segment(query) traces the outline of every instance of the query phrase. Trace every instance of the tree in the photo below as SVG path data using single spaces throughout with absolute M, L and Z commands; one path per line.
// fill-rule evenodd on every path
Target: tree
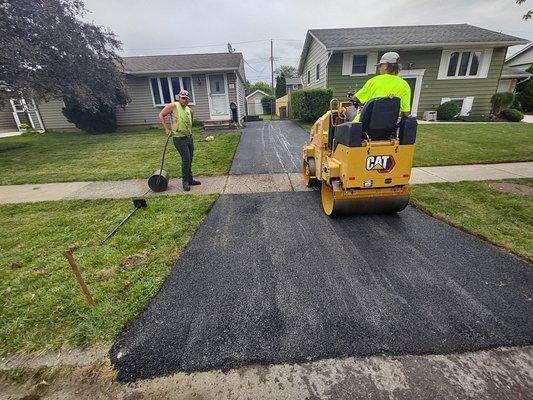
M 526 112 L 530 112 L 533 111 L 533 79 L 530 79 L 524 82 L 519 82 L 516 87 L 516 100 L 522 110 Z M 533 73 L 533 66 L 530 66 L 527 70 L 527 72 Z
M 278 75 L 276 78 L 275 96 L 278 98 L 282 97 L 286 95 L 286 79 L 284 75 Z
M 116 53 L 122 45 L 112 32 L 80 20 L 87 13 L 81 0 L 0 0 L 0 101 L 4 103 L 7 99 L 22 97 L 27 99 L 44 100 L 55 98 L 73 99 L 82 109 L 95 111 L 107 107 L 124 106 L 128 100 L 122 69 L 122 60 Z
M 533 16 L 533 10 L 529 10 L 523 15 L 522 19 L 524 20 L 528 20 L 532 18 Z M 516 2 L 518 5 L 522 5 L 527 0 L 516 0 Z
M 247 95 L 257 90 L 260 90 L 270 95 L 272 95 L 272 89 L 270 85 L 270 84 L 261 81 L 249 85 Z
M 282 76 L 286 78 L 289 77 L 293 77 L 297 76 L 297 71 L 296 67 L 288 65 L 284 65 L 279 67 L 274 70 L 275 77 Z

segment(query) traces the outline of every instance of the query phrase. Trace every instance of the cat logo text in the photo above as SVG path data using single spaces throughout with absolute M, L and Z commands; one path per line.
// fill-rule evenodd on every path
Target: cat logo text
M 380 173 L 385 173 L 390 172 L 393 168 L 395 164 L 395 161 L 392 155 L 379 155 L 377 156 L 368 156 L 366 162 L 366 169 L 370 171 L 370 170 L 374 170 Z

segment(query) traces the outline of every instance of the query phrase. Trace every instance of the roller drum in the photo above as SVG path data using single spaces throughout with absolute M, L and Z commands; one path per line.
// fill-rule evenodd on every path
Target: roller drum
M 164 170 L 159 169 L 161 170 L 157 170 L 149 177 L 148 181 L 148 185 L 151 190 L 155 192 L 161 192 L 166 190 L 167 189 L 169 180 L 168 179 L 168 173 Z

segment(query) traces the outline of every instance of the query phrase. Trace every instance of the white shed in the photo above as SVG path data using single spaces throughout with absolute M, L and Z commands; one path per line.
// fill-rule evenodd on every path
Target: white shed
M 257 90 L 246 96 L 247 110 L 247 115 L 251 116 L 260 115 L 264 114 L 263 105 L 262 107 L 261 99 L 266 96 L 268 96 L 268 94 L 260 90 Z

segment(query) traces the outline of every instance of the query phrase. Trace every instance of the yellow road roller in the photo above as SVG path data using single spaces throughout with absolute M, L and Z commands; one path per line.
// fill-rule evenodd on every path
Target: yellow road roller
M 409 184 L 413 160 L 417 127 L 416 118 L 405 116 L 399 119 L 400 111 L 400 100 L 397 96 L 371 99 L 360 110 L 358 122 L 352 122 L 358 110 L 356 103 L 350 100 L 343 102 L 333 98 L 330 103 L 330 110 L 315 122 L 311 130 L 309 139 L 303 150 L 303 172 L 304 182 L 308 187 L 320 184 L 322 206 L 326 215 L 392 213 L 403 210 L 408 204 L 411 191 Z

